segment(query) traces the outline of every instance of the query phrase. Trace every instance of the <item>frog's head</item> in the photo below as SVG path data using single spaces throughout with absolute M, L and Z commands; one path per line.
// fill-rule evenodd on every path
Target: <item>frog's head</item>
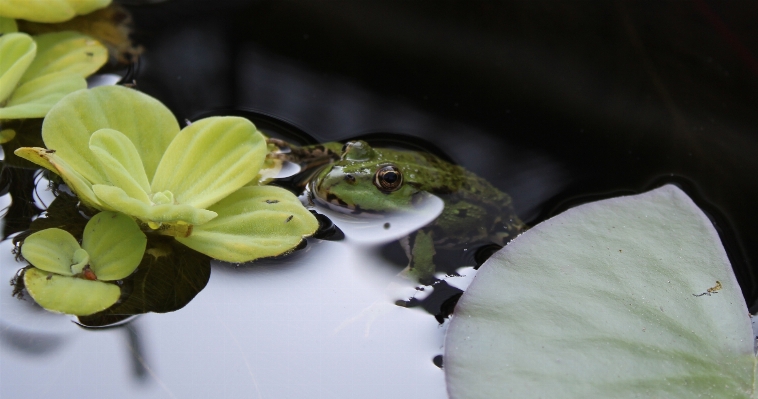
M 355 212 L 368 211 L 376 212 L 397 210 L 411 206 L 414 197 L 420 190 L 404 178 L 403 166 L 379 149 L 375 150 L 363 141 L 354 141 L 346 143 L 343 147 L 341 159 L 322 171 L 311 183 L 311 189 L 317 200 L 335 207 Z

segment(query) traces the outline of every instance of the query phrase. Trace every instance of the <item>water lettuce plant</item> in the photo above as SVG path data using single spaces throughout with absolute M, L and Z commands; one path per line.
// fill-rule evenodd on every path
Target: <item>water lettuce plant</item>
M 445 371 L 450 398 L 629 398 L 648 397 L 685 398 L 702 397 L 725 398 L 756 398 L 756 360 L 750 319 L 741 291 L 717 233 L 707 216 L 678 188 L 668 185 L 647 193 L 585 204 L 541 223 L 512 241 L 485 263 L 457 305 L 445 342 Z
M 233 262 L 243 262 L 287 252 L 317 229 L 318 223 L 293 194 L 283 189 L 254 185 L 267 153 L 265 138 L 248 119 L 236 117 L 214 117 L 202 119 L 182 129 L 168 109 L 155 99 L 137 91 L 119 86 L 107 86 L 76 92 L 64 98 L 47 115 L 42 128 L 42 137 L 47 148 L 20 148 L 14 153 L 58 174 L 86 206 L 99 210 L 123 212 L 136 220 L 148 231 L 173 236 L 186 245 L 217 259 Z
M 112 0 L 0 0 L 0 17 L 29 20 L 30 21 L 50 23 L 66 21 L 78 15 L 83 15 L 108 6 Z
M 107 49 L 98 42 L 85 35 L 70 31 L 45 34 L 33 37 L 23 33 L 13 32 L 0 35 L 0 119 L 43 118 L 56 102 L 68 94 L 87 87 L 85 78 L 102 67 L 108 58 Z
M 24 272 L 24 285 L 29 293 L 39 305 L 49 310 L 62 313 L 85 316 L 107 309 L 116 303 L 121 295 L 121 289 L 110 281 L 121 280 L 133 273 L 143 258 L 147 240 L 145 235 L 131 218 L 117 212 L 101 212 L 96 215 L 85 225 L 81 246 L 69 232 L 56 228 L 52 228 L 39 231 L 26 238 L 21 247 L 22 256 L 33 266 Z

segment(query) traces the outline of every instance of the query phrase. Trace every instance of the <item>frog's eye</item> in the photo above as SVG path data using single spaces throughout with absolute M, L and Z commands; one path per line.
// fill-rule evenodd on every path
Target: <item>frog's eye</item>
M 374 184 L 381 190 L 387 192 L 395 191 L 401 187 L 403 180 L 400 170 L 395 165 L 386 165 L 377 170 L 375 175 Z

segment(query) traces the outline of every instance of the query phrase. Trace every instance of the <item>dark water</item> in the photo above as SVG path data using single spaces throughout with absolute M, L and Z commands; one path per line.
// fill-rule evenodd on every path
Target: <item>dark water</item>
M 390 144 L 404 135 L 405 144 L 427 146 L 482 176 L 510 195 L 521 218 L 532 225 L 577 204 L 618 195 L 639 193 L 672 181 L 682 187 L 715 222 L 731 260 L 748 305 L 754 307 L 758 296 L 758 217 L 754 211 L 758 198 L 758 4 L 746 2 L 563 2 L 395 1 L 373 2 L 326 1 L 174 0 L 149 6 L 136 0 L 126 3 L 135 18 L 135 39 L 146 48 L 136 79 L 138 88 L 166 103 L 181 121 L 211 114 L 252 115 L 263 131 L 302 132 L 301 142 L 340 140 L 365 135 Z M 64 364 L 101 371 L 96 381 L 66 380 L 65 387 L 91 393 L 127 378 L 133 391 L 120 392 L 127 397 L 141 392 L 135 382 L 156 381 L 149 396 L 170 397 L 180 384 L 188 392 L 208 396 L 226 392 L 254 392 L 259 397 L 331 397 L 326 384 L 295 384 L 294 366 L 276 364 L 267 340 L 296 331 L 309 338 L 308 319 L 336 317 L 316 305 L 326 303 L 338 310 L 356 296 L 332 298 L 326 290 L 298 303 L 279 292 L 287 279 L 313 271 L 292 265 L 307 254 L 324 253 L 326 244 L 308 245 L 308 253 L 283 262 L 264 263 L 258 270 L 215 266 L 209 288 L 182 311 L 137 320 L 125 328 L 83 335 L 70 333 L 70 325 L 31 334 L 0 325 L 0 338 L 8 356 L 23 352 L 23 360 L 2 366 L 19 374 L 38 373 L 40 363 L 57 353 L 67 353 Z M 304 368 L 319 369 L 319 342 L 289 343 Z M 445 285 L 428 296 L 439 303 L 419 305 L 431 313 L 449 309 L 459 289 Z M 237 294 L 251 292 L 251 280 L 263 278 L 280 285 L 256 287 L 271 303 L 244 303 Z M 257 367 L 279 370 L 282 382 L 263 384 L 248 381 Z M 34 204 L 11 207 L 6 227 L 40 211 Z M 159 379 L 174 367 L 185 368 L 195 380 L 165 384 Z M 421 364 L 395 365 L 398 376 L 405 365 L 410 371 L 444 362 L 430 354 Z M 375 255 L 402 265 L 405 258 L 389 245 Z M 2 178 L 30 181 L 31 172 L 19 170 Z M 53 392 L 65 384 L 55 377 L 40 386 Z M 98 363 L 70 354 L 72 350 L 97 354 Z M 258 318 L 239 320 L 240 306 Z M 372 388 L 356 371 L 354 385 Z M 299 314 L 282 320 L 270 314 Z M 412 325 L 397 335 L 414 332 Z M 13 186 L 27 193 L 31 187 Z M 272 384 L 281 390 L 266 392 Z M 194 320 L 196 313 L 209 319 Z
M 396 132 L 419 137 L 434 143 L 458 162 L 512 195 L 520 216 L 533 224 L 574 204 L 615 195 L 643 191 L 665 182 L 676 181 L 707 211 L 719 228 L 749 305 L 755 302 L 758 292 L 754 270 L 758 261 L 758 217 L 754 210 L 758 195 L 758 34 L 755 22 L 758 5 L 748 2 L 608 2 L 602 3 L 522 2 L 506 4 L 487 2 L 311 2 L 179 1 L 133 8 L 139 41 L 147 48 L 138 81 L 140 89 L 161 99 L 183 120 L 218 109 L 243 108 L 264 112 L 292 123 L 319 140 L 336 140 L 372 132 Z

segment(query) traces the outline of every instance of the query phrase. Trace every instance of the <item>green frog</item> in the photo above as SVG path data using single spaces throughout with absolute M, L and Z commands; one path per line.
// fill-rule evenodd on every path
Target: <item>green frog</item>
M 312 146 L 288 148 L 288 159 L 302 165 L 319 165 L 308 177 L 311 198 L 317 203 L 340 208 L 351 213 L 374 213 L 389 212 L 410 207 L 420 198 L 419 193 L 428 192 L 444 200 L 444 210 L 435 221 L 400 241 L 410 261 L 406 272 L 420 281 L 429 280 L 435 272 L 434 255 L 441 249 L 471 249 L 490 244 L 503 246 L 526 227 L 514 212 L 510 196 L 497 189 L 485 180 L 460 166 L 449 163 L 430 153 L 384 148 L 372 148 L 367 142 L 358 140 L 345 143 L 329 143 Z

